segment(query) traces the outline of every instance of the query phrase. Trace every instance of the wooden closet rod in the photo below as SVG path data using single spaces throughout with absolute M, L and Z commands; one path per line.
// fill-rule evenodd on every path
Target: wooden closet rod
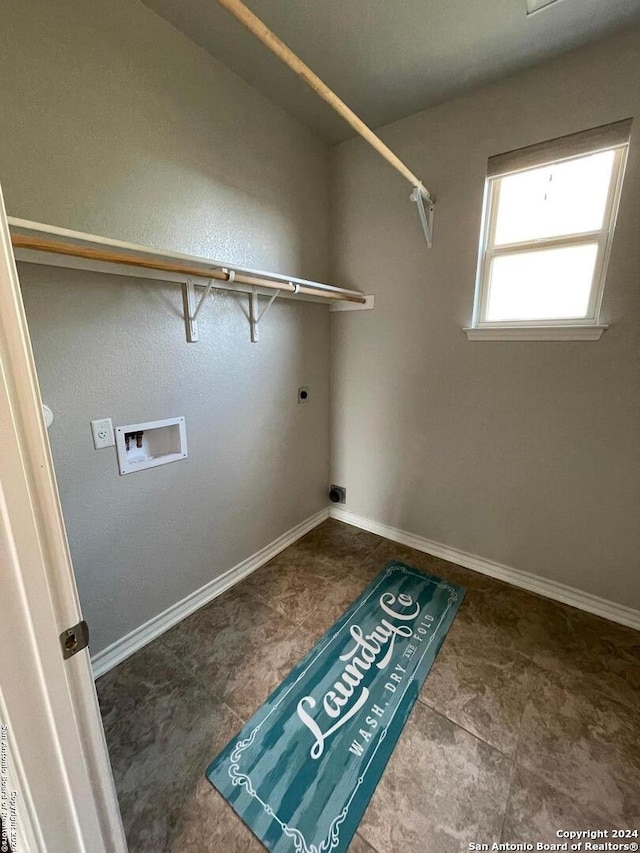
M 11 235 L 12 246 L 17 249 L 26 249 L 108 263 L 112 263 L 148 269 L 182 274 L 210 280 L 214 279 L 224 282 L 234 281 L 240 284 L 325 298 L 362 304 L 366 303 L 366 297 L 358 292 L 328 286 L 322 287 L 268 279 L 239 272 L 232 276 L 223 268 L 212 268 L 145 257 L 140 255 L 123 253 L 108 249 L 97 249 L 66 242 L 41 238 L 17 233 Z M 229 289 L 233 289 L 232 282 Z
M 250 31 L 269 49 L 278 57 L 301 79 L 328 104 L 391 165 L 424 196 L 429 199 L 430 195 L 422 182 L 404 163 L 313 71 L 286 45 L 240 0 L 216 0 L 221 5 Z

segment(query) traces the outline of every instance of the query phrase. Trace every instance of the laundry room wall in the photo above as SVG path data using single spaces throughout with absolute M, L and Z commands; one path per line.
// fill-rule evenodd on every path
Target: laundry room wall
M 250 344 L 246 297 L 215 291 L 200 315 L 200 343 L 186 343 L 180 286 L 46 266 L 18 265 L 43 397 L 56 417 L 49 433 L 82 606 L 91 630 L 91 653 L 100 652 L 325 507 L 328 476 L 329 319 L 327 306 L 279 299 L 262 322 L 260 343 Z M 129 241 L 320 280 L 327 276 L 328 190 L 329 153 L 325 144 L 136 0 L 62 0 L 4 0 L 0 33 L 0 178 L 9 215 Z M 180 415 L 186 418 L 189 455 L 186 460 L 120 477 L 114 448 L 94 451 L 89 420 L 111 416 L 114 426 Z M 310 385 L 310 401 L 298 406 L 297 388 Z
M 348 141 L 335 154 L 334 276 L 348 285 L 376 295 L 375 310 L 333 316 L 332 481 L 347 487 L 349 512 L 480 559 L 531 574 L 640 610 L 640 442 L 640 238 L 640 29 L 634 28 L 383 128 L 381 137 L 420 176 L 436 198 L 433 249 L 427 250 L 407 184 L 361 140 Z M 628 117 L 634 117 L 628 163 L 603 300 L 603 321 L 611 325 L 598 342 L 512 342 L 468 341 L 462 328 L 471 323 L 487 157 Z

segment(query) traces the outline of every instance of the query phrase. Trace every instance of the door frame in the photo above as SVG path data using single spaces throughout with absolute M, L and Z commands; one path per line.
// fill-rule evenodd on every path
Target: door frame
M 17 849 L 43 853 L 124 853 L 127 849 L 87 648 L 64 661 L 58 635 L 82 619 L 44 419 L 38 382 L 2 195 L 0 190 L 0 565 L 0 720 L 7 728 L 9 789 L 17 792 Z

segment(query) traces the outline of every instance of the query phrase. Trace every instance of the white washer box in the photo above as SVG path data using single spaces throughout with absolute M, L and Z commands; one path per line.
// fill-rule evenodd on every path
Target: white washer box
M 187 458 L 186 426 L 184 417 L 176 417 L 157 421 L 117 426 L 115 432 L 120 475 L 128 474 Z M 127 450 L 127 437 L 129 437 L 129 447 Z

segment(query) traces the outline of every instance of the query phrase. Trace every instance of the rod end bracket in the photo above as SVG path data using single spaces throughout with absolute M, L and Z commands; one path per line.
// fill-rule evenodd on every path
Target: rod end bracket
M 433 238 L 433 226 L 435 206 L 434 200 L 422 184 L 418 187 L 415 187 L 410 195 L 410 200 L 417 205 L 421 225 L 428 249 L 432 248 Z

